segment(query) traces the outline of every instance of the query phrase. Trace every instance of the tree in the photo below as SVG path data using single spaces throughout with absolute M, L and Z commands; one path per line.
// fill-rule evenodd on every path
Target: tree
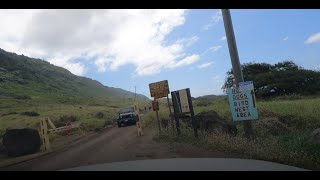
M 304 69 L 295 64 L 293 61 L 284 61 L 273 65 L 265 63 L 248 63 L 241 65 L 242 70 L 245 81 L 253 81 L 255 89 L 256 95 L 262 97 L 271 97 L 283 95 L 288 95 L 297 94 L 308 95 L 315 94 L 320 92 L 320 72 Z M 224 84 L 222 88 L 225 92 L 227 88 L 234 86 L 233 85 L 234 79 L 232 70 L 227 72 L 227 76 Z

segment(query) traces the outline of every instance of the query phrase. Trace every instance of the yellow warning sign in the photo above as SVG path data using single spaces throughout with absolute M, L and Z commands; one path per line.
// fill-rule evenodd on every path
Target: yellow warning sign
M 156 99 L 164 97 L 168 97 L 167 96 L 170 92 L 169 90 L 168 81 L 166 80 L 157 82 L 153 83 L 150 83 L 149 86 L 151 97 L 154 97 Z

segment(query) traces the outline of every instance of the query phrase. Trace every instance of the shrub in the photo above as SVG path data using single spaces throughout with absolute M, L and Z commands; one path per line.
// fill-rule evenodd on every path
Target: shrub
M 19 113 L 16 112 L 8 112 L 10 113 L 2 114 L 2 116 L 12 115 L 17 114 Z
M 198 100 L 195 104 L 197 106 L 208 106 L 212 104 L 212 102 L 211 102 L 207 99 L 202 99 Z
M 67 122 L 70 122 L 68 121 L 72 122 L 79 121 L 79 117 L 72 115 L 62 115 L 64 116 L 60 116 L 58 119 L 54 119 L 53 122 L 56 127 L 66 126 Z
M 104 113 L 100 112 L 96 112 L 98 113 L 95 113 L 94 117 L 99 118 L 97 119 L 102 119 L 104 117 Z
M 36 112 L 32 111 L 28 112 L 22 112 L 21 115 L 32 116 L 39 116 L 40 114 Z
M 30 96 L 26 95 L 15 95 L 14 98 L 16 99 L 27 100 L 31 100 L 32 98 Z
M 96 119 L 85 119 L 85 120 L 81 122 L 81 129 L 83 129 L 83 130 L 88 132 L 89 131 L 97 131 L 104 127 L 104 123 L 106 123 L 102 120 Z

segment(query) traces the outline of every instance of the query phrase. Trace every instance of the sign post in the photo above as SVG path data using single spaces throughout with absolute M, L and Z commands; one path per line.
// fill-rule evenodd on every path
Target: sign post
M 156 111 L 156 115 L 158 123 L 159 132 L 161 132 L 161 127 L 158 113 L 159 107 L 158 101 L 156 99 L 153 101 L 152 102 L 153 111 Z
M 170 93 L 167 79 L 162 81 L 157 82 L 153 83 L 150 83 L 149 86 L 151 97 L 154 97 L 154 101 L 152 102 L 153 110 L 156 111 L 156 116 L 158 121 L 159 131 L 160 133 L 161 131 L 161 124 L 159 118 L 158 109 L 159 111 L 159 105 L 157 99 L 164 97 L 166 97 L 168 98 L 168 94 Z M 169 100 L 168 100 L 169 112 L 171 112 Z

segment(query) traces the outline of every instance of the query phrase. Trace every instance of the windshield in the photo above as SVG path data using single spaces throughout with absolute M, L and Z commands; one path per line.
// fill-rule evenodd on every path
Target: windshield
M 158 165 L 169 167 L 189 165 L 197 169 L 190 159 L 197 158 L 194 162 L 204 162 L 203 166 L 214 168 L 238 167 L 250 170 L 254 167 L 276 167 L 280 164 L 311 170 L 320 170 L 320 10 L 314 9 L 218 9 L 0 9 L 0 170 L 63 170 L 69 168 L 109 163 L 146 160 L 167 159 L 163 161 L 152 161 Z M 143 166 L 128 163 L 132 167 L 138 168 Z M 242 159 L 255 164 L 246 166 L 246 161 Z
M 119 118 L 120 119 L 132 118 L 134 116 L 131 114 L 127 115 L 120 115 Z
M 120 111 L 121 114 L 130 113 L 134 112 L 134 108 L 132 107 L 127 107 L 129 108 L 125 108 Z

